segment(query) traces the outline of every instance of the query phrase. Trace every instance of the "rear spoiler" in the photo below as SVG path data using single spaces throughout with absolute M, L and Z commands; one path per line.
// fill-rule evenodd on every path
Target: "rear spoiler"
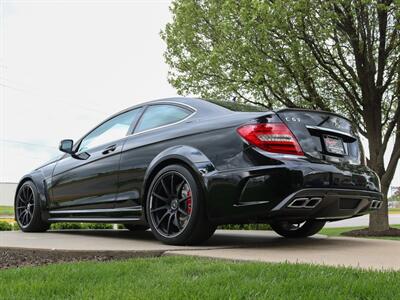
M 334 116 L 342 118 L 350 122 L 351 123 L 353 123 L 353 121 L 346 117 L 342 115 L 332 112 L 321 110 L 306 109 L 298 108 L 281 108 L 283 109 L 274 110 L 275 113 L 283 112 L 288 111 L 297 111 L 312 112 L 316 112 L 333 115 Z
M 349 142 L 354 142 L 358 139 L 356 137 L 346 132 L 328 128 L 324 127 L 314 126 L 306 125 L 306 128 L 311 131 L 315 131 L 320 132 L 327 134 L 332 134 L 332 133 L 341 137 L 346 141 Z

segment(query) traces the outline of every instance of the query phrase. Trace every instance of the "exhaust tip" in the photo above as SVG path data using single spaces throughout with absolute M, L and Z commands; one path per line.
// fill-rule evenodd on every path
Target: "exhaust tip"
M 311 198 L 306 205 L 307 208 L 313 208 L 317 206 L 322 200 L 322 198 Z
M 370 206 L 371 209 L 380 209 L 382 207 L 383 203 L 382 201 L 376 200 L 372 200 Z
M 292 201 L 288 206 L 290 208 L 304 208 L 311 209 L 316 207 L 322 200 L 322 198 L 317 197 L 313 197 L 311 198 L 297 198 Z
M 370 206 L 371 209 L 375 209 L 377 204 L 377 201 L 376 200 L 372 200 Z

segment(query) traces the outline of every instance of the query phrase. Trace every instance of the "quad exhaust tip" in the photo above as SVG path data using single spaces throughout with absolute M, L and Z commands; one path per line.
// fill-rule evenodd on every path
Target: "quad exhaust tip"
M 370 206 L 371 209 L 380 209 L 382 206 L 383 202 L 378 200 L 372 200 Z
M 317 197 L 313 197 L 311 198 L 297 198 L 292 201 L 288 206 L 290 208 L 302 208 L 311 209 L 316 207 L 322 200 L 322 198 Z

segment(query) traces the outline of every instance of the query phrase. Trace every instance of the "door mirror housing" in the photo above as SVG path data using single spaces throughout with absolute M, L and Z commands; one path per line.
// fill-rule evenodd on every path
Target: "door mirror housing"
M 73 146 L 73 140 L 69 139 L 65 139 L 60 142 L 59 149 L 61 151 L 72 155 L 73 153 L 74 155 Z

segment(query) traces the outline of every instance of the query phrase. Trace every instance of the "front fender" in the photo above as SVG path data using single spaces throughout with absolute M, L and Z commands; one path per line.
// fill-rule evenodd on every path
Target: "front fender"
M 42 215 L 42 218 L 45 222 L 47 220 L 47 216 L 45 212 L 46 211 L 48 195 L 47 192 L 47 188 L 46 179 L 44 175 L 40 170 L 36 170 L 31 173 L 27 174 L 21 178 L 19 182 L 17 187 L 16 192 L 14 199 L 14 204 L 16 199 L 18 190 L 22 186 L 24 182 L 28 181 L 32 181 L 35 185 L 37 189 L 39 198 L 39 203 Z

